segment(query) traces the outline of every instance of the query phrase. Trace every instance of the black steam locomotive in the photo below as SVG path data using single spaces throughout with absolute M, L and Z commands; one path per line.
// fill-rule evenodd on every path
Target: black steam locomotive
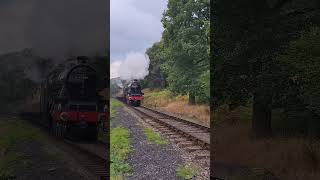
M 133 79 L 135 80 L 132 80 L 124 87 L 123 92 L 124 97 L 127 103 L 127 104 L 135 106 L 140 106 L 142 101 L 144 97 L 143 96 L 144 94 L 141 89 L 141 86 L 137 79 Z
M 66 67 L 58 67 L 48 75 L 45 81 L 41 84 L 40 105 L 41 116 L 43 121 L 48 123 L 52 134 L 56 136 L 64 136 L 70 133 L 74 133 L 84 135 L 96 141 L 98 134 L 99 125 L 103 126 L 106 121 L 107 112 L 106 107 L 106 101 L 100 96 L 97 88 L 98 80 L 98 76 L 96 70 L 87 64 L 87 57 L 77 57 L 78 63 L 70 65 Z

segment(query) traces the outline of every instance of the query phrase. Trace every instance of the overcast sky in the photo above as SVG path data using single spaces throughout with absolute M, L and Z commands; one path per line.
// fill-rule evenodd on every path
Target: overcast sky
M 25 48 L 33 48 L 39 54 L 43 56 L 63 56 L 67 54 L 76 55 L 93 55 L 96 53 L 103 54 L 107 54 L 109 47 L 107 47 L 109 39 L 109 30 L 108 26 L 109 20 L 109 5 L 106 0 L 30 0 L 0 0 L 0 54 L 14 51 L 18 51 Z
M 127 72 L 132 70 L 131 74 L 122 75 L 129 79 L 132 74 L 146 75 L 146 72 L 142 72 L 148 67 L 147 59 L 144 55 L 146 49 L 152 46 L 152 44 L 160 40 L 163 29 L 161 21 L 162 15 L 167 5 L 167 0 L 111 0 L 110 19 L 111 22 L 110 27 L 110 34 L 111 66 L 111 78 L 121 76 L 121 72 Z M 137 64 L 138 62 L 142 66 L 135 65 L 134 67 L 141 69 L 130 68 L 133 63 Z M 140 58 L 145 58 L 145 61 Z M 125 69 L 125 71 L 120 69 L 120 68 Z

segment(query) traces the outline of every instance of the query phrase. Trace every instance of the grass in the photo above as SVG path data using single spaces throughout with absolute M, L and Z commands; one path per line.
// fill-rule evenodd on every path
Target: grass
M 110 134 L 111 144 L 111 155 L 110 153 L 112 163 L 110 164 L 111 179 L 116 180 L 124 179 L 123 178 L 123 176 L 131 171 L 131 169 L 130 165 L 126 162 L 128 158 L 129 153 L 131 152 L 131 148 L 129 138 L 129 132 L 126 128 L 114 128 L 112 129 Z
M 176 171 L 177 175 L 177 177 L 182 178 L 180 179 L 184 179 L 186 180 L 191 179 L 198 174 L 198 170 L 194 167 L 184 166 L 179 166 Z
M 110 120 L 111 120 L 115 117 L 117 113 L 116 109 L 119 107 L 122 107 L 123 105 L 121 102 L 115 99 L 111 99 L 111 101 L 110 106 L 111 104 L 110 113 Z
M 210 119 L 210 110 L 209 105 L 200 104 L 194 105 L 189 105 L 188 102 L 188 96 L 184 95 L 184 96 L 180 95 L 176 96 L 173 94 L 168 90 L 156 90 L 144 89 L 143 92 L 144 92 L 144 96 L 143 105 L 150 107 L 156 108 L 160 108 L 162 110 L 177 114 L 195 119 L 209 125 Z
M 251 109 L 248 107 L 241 107 L 231 111 L 224 107 L 220 107 L 215 113 L 214 111 L 216 141 L 215 148 L 215 160 L 218 162 L 223 162 L 253 167 L 263 168 L 274 173 L 279 179 L 288 180 L 297 180 L 304 179 L 313 180 L 320 179 L 320 141 L 316 140 L 310 141 L 301 137 L 291 137 L 275 136 L 271 138 L 260 140 L 252 140 L 249 135 L 251 131 Z M 280 117 L 278 111 L 273 120 L 274 121 L 279 120 Z M 275 122 L 273 126 L 278 125 Z
M 110 141 L 111 147 L 110 152 L 111 162 L 112 162 L 110 166 L 111 180 L 120 180 L 124 179 L 123 176 L 131 171 L 131 167 L 127 162 L 128 157 L 131 150 L 130 142 L 129 137 L 129 131 L 124 128 L 119 127 L 115 128 L 112 128 L 110 134 Z M 119 101 L 115 99 L 111 99 L 110 117 L 110 121 L 111 120 L 116 117 L 117 113 L 116 108 L 123 106 L 123 104 Z
M 160 145 L 164 145 L 168 144 L 168 141 L 167 140 L 162 138 L 159 134 L 155 132 L 150 128 L 144 128 L 144 133 L 146 136 L 148 140 L 149 141 L 156 144 Z
M 42 134 L 39 130 L 34 128 L 29 124 L 21 120 L 15 119 L 14 120 L 4 121 L 0 121 L 0 153 L 1 151 L 0 158 L 0 179 L 8 179 L 13 176 L 14 176 L 17 165 L 22 163 L 26 161 L 21 153 L 10 150 L 17 144 L 31 139 L 36 140 L 40 140 L 43 138 Z
M 15 171 L 16 165 L 22 162 L 22 154 L 20 154 L 16 152 L 10 152 L 5 156 L 1 158 L 0 163 L 0 179 L 10 179 L 15 176 Z

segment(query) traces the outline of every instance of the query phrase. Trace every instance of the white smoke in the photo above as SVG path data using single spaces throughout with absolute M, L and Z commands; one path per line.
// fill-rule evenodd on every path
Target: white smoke
M 137 52 L 132 52 L 127 54 L 125 58 L 122 60 L 116 60 L 115 62 L 111 63 L 110 78 L 120 77 L 120 79 L 125 80 L 138 79 L 142 79 L 146 76 L 148 75 L 149 71 L 148 72 L 149 62 L 150 62 L 149 58 L 146 54 Z

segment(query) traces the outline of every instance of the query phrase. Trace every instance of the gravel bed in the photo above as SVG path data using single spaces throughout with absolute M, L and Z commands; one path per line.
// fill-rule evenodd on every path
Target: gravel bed
M 144 134 L 142 124 L 134 117 L 125 110 L 125 107 L 118 108 L 118 113 L 116 117 L 112 122 L 112 127 L 121 127 L 128 128 L 130 133 L 131 143 L 133 150 L 129 157 L 128 161 L 131 166 L 133 170 L 132 174 L 125 179 L 132 180 L 139 180 L 146 179 L 150 180 L 154 179 L 161 180 L 173 180 L 178 179 L 176 176 L 176 170 L 179 165 L 183 164 L 183 160 L 180 156 L 179 152 L 175 151 L 175 150 L 171 144 L 161 146 L 154 144 L 150 144 L 147 140 Z
M 192 179 L 195 180 L 209 180 L 210 178 L 210 165 L 206 164 L 205 161 L 211 161 L 207 159 L 199 160 L 196 161 L 195 154 L 196 153 L 192 153 L 188 152 L 182 148 L 179 147 L 176 143 L 172 142 L 170 143 L 172 147 L 179 155 L 182 159 L 183 161 L 183 165 L 189 166 L 190 167 L 194 167 L 198 169 L 199 170 L 197 176 Z M 153 128 L 154 130 L 155 131 L 160 133 L 161 134 L 157 129 L 155 129 L 147 123 L 145 123 L 142 119 L 138 117 L 134 114 L 131 115 L 133 115 L 136 117 L 143 126 Z
M 23 154 L 26 159 L 27 164 L 21 164 L 17 165 L 17 180 L 45 180 L 43 179 L 50 180 L 54 180 L 58 179 L 65 180 L 84 180 L 89 179 L 87 175 L 78 171 L 79 166 L 74 163 L 70 164 L 71 163 L 69 158 L 65 158 L 63 154 L 57 149 L 51 145 L 47 145 L 45 146 L 37 142 L 33 141 L 29 141 L 22 143 L 18 144 L 15 151 L 23 153 Z M 53 153 L 58 153 L 55 155 L 50 155 L 45 151 L 49 151 L 49 150 Z

